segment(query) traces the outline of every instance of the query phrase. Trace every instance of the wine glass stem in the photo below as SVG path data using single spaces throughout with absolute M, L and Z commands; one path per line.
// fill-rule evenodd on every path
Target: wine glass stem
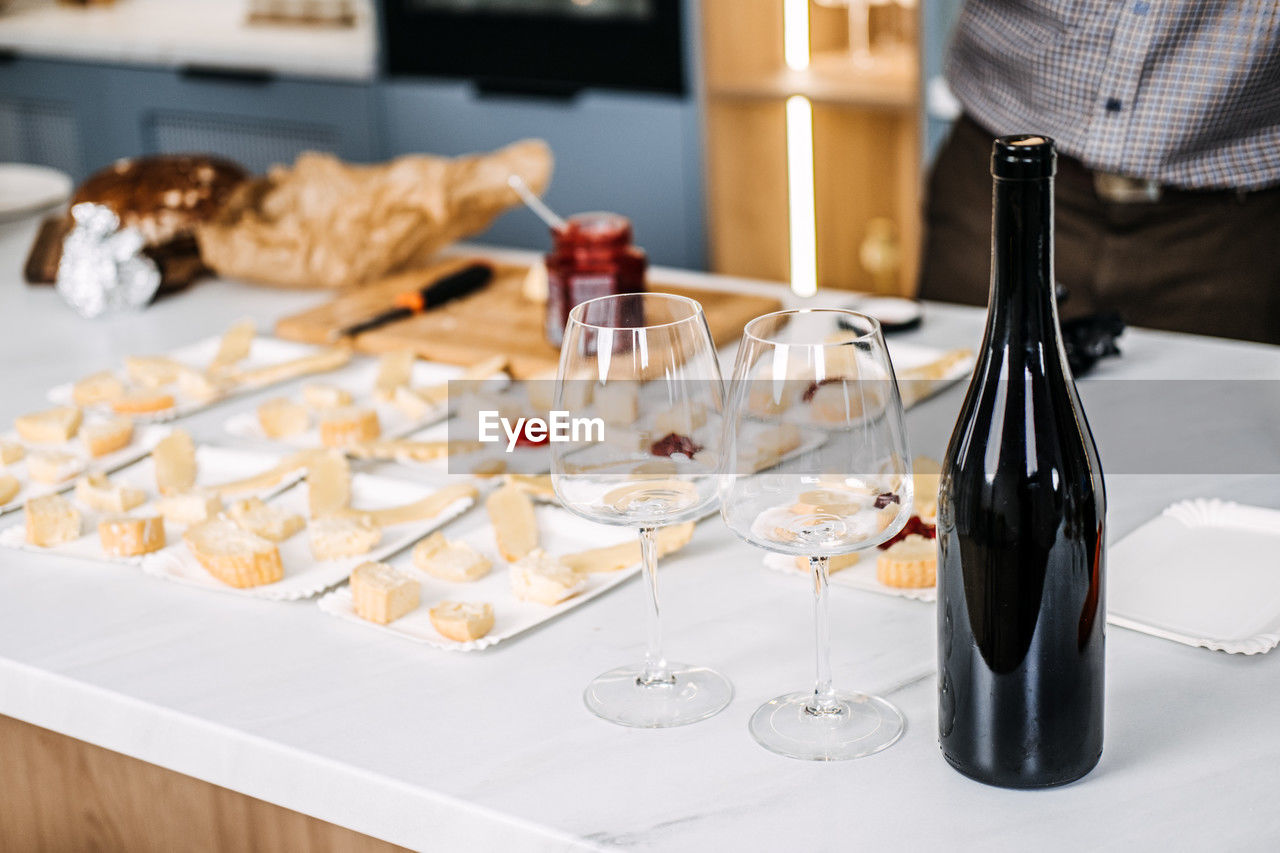
M 646 617 L 648 625 L 648 640 L 643 673 L 639 680 L 643 686 L 667 685 L 675 682 L 662 651 L 660 608 L 658 595 L 656 527 L 646 526 L 639 529 L 644 584 L 646 591 Z
M 814 692 L 807 709 L 812 714 L 827 714 L 837 710 L 838 704 L 834 697 L 830 666 L 829 617 L 828 599 L 829 581 L 829 561 L 827 557 L 810 557 L 810 567 L 814 585 L 815 603 L 815 631 L 816 677 Z

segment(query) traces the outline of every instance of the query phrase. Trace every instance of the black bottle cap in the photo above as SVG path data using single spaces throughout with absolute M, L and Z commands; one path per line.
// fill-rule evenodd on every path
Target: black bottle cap
M 1001 137 L 994 140 L 992 149 L 991 170 L 993 177 L 1000 179 L 1025 180 L 1043 179 L 1053 177 L 1056 171 L 1056 156 L 1053 140 L 1047 136 L 1030 134 L 1021 134 Z

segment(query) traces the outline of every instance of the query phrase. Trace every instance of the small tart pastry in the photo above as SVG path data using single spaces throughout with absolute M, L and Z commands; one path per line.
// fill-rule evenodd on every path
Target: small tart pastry
M 476 580 L 490 573 L 491 561 L 476 551 L 468 543 L 450 541 L 439 531 L 419 542 L 413 549 L 412 558 L 414 566 L 425 573 L 442 580 L 454 582 L 467 582 Z
M 488 603 L 480 603 L 444 601 L 431 608 L 429 614 L 432 624 L 441 635 L 448 639 L 462 643 L 478 640 L 488 634 L 494 623 L 494 614 L 492 605 Z
M 917 534 L 912 534 L 888 548 L 879 555 L 877 562 L 877 578 L 882 584 L 897 588 L 926 588 L 936 585 L 937 559 L 936 541 Z
M 356 444 L 378 438 L 382 432 L 376 409 L 348 406 L 322 412 L 319 421 L 319 431 L 322 444 L 326 447 L 341 447 Z
M 587 582 L 586 578 L 543 550 L 538 547 L 511 565 L 510 573 L 513 595 L 520 600 L 549 605 L 555 605 L 575 595 L 583 589 Z

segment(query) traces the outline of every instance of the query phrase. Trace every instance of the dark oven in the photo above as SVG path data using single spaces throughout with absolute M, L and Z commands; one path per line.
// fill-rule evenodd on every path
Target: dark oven
M 587 87 L 684 94 L 685 90 L 685 64 L 683 60 L 681 0 L 382 0 L 383 64 L 388 74 L 460 78 L 474 81 L 481 90 L 569 96 Z

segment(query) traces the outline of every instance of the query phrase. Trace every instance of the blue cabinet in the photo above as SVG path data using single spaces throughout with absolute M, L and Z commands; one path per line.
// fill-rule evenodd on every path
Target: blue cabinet
M 276 163 L 289 163 L 304 149 L 330 151 L 347 160 L 365 162 L 417 151 L 453 155 L 491 149 L 530 135 L 548 140 L 557 164 L 547 202 L 564 214 L 605 208 L 631 217 L 638 244 L 649 251 L 653 263 L 696 268 L 706 266 L 700 119 L 694 98 L 589 92 L 569 100 L 479 95 L 469 84 L 426 80 L 379 80 L 368 83 L 308 80 L 226 71 L 165 69 L 19 58 L 0 63 L 0 161 L 35 162 L 63 169 L 78 180 L 115 159 L 142 153 L 204 151 L 225 155 L 260 173 Z M 503 216 L 481 240 L 543 250 L 550 241 L 543 225 L 525 210 L 515 210 Z

